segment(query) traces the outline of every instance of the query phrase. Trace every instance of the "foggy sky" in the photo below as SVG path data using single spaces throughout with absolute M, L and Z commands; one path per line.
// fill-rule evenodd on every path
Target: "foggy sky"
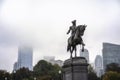
M 47 55 L 51 56 L 55 56 L 57 60 L 58 59 L 64 60 L 68 58 L 69 58 L 69 53 L 66 52 L 67 40 L 67 39 L 70 35 L 65 34 L 69 28 L 72 24 L 71 23 L 72 20 L 76 19 L 77 21 L 77 25 L 82 24 L 86 24 L 87 26 L 83 39 L 86 45 L 85 48 L 89 49 L 90 57 L 90 62 L 94 62 L 95 56 L 99 54 L 102 55 L 102 42 L 109 42 L 117 44 L 120 44 L 120 36 L 119 38 L 120 30 L 120 1 L 118 0 L 91 0 L 93 1 L 87 0 L 1 0 L 0 3 L 0 69 L 5 69 L 9 71 L 13 70 L 13 65 L 16 60 L 17 62 L 17 53 L 18 55 L 17 49 L 19 45 L 24 44 L 33 46 L 34 52 L 34 60 L 33 65 L 35 65 L 36 64 L 38 60 L 42 59 L 42 57 Z M 78 50 L 78 54 L 79 56 L 79 52 Z

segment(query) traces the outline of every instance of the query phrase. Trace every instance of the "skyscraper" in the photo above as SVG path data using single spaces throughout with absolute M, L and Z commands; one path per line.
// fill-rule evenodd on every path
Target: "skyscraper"
M 95 71 L 98 77 L 102 77 L 101 76 L 103 73 L 103 68 L 102 57 L 99 55 L 97 55 L 95 59 Z
M 120 64 L 120 45 L 113 44 L 109 43 L 103 43 L 103 48 L 102 52 L 103 58 L 103 67 L 105 71 L 107 65 L 111 63 L 116 63 Z
M 15 71 L 19 69 L 18 67 L 18 63 L 16 61 L 14 64 L 13 70 L 14 69 L 13 71 Z
M 20 46 L 18 49 L 18 60 L 14 65 L 14 70 L 17 69 L 19 69 L 23 67 L 28 68 L 30 70 L 32 70 L 32 65 L 33 57 L 32 59 L 33 55 L 33 49 L 30 47 L 24 46 Z
M 85 57 L 88 63 L 89 63 L 89 53 L 87 49 L 84 49 L 83 53 L 80 49 L 80 57 Z

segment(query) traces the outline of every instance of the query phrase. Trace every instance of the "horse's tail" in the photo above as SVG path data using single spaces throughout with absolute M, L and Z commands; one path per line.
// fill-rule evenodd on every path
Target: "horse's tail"
M 70 46 L 68 44 L 67 49 L 67 53 L 70 49 Z
M 68 40 L 67 51 L 68 52 L 70 50 L 71 46 L 71 37 L 69 37 Z

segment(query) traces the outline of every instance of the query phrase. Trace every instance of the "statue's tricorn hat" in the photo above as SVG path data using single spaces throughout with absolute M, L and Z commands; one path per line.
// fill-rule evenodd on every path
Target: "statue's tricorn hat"
M 76 20 L 73 20 L 72 23 L 75 24 L 76 22 Z

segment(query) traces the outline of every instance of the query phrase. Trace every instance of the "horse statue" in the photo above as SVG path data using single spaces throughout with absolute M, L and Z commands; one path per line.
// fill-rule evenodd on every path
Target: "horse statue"
M 82 39 L 82 37 L 84 34 L 85 28 L 88 26 L 86 25 L 78 25 L 75 30 L 75 33 L 73 37 L 72 36 L 68 38 L 68 40 L 67 51 L 70 51 L 71 55 L 71 59 L 72 58 L 72 54 L 74 50 L 75 52 L 75 58 L 77 56 L 76 53 L 76 49 L 77 51 L 76 46 L 78 45 L 82 45 L 82 53 L 84 51 L 84 47 L 85 45 Z

